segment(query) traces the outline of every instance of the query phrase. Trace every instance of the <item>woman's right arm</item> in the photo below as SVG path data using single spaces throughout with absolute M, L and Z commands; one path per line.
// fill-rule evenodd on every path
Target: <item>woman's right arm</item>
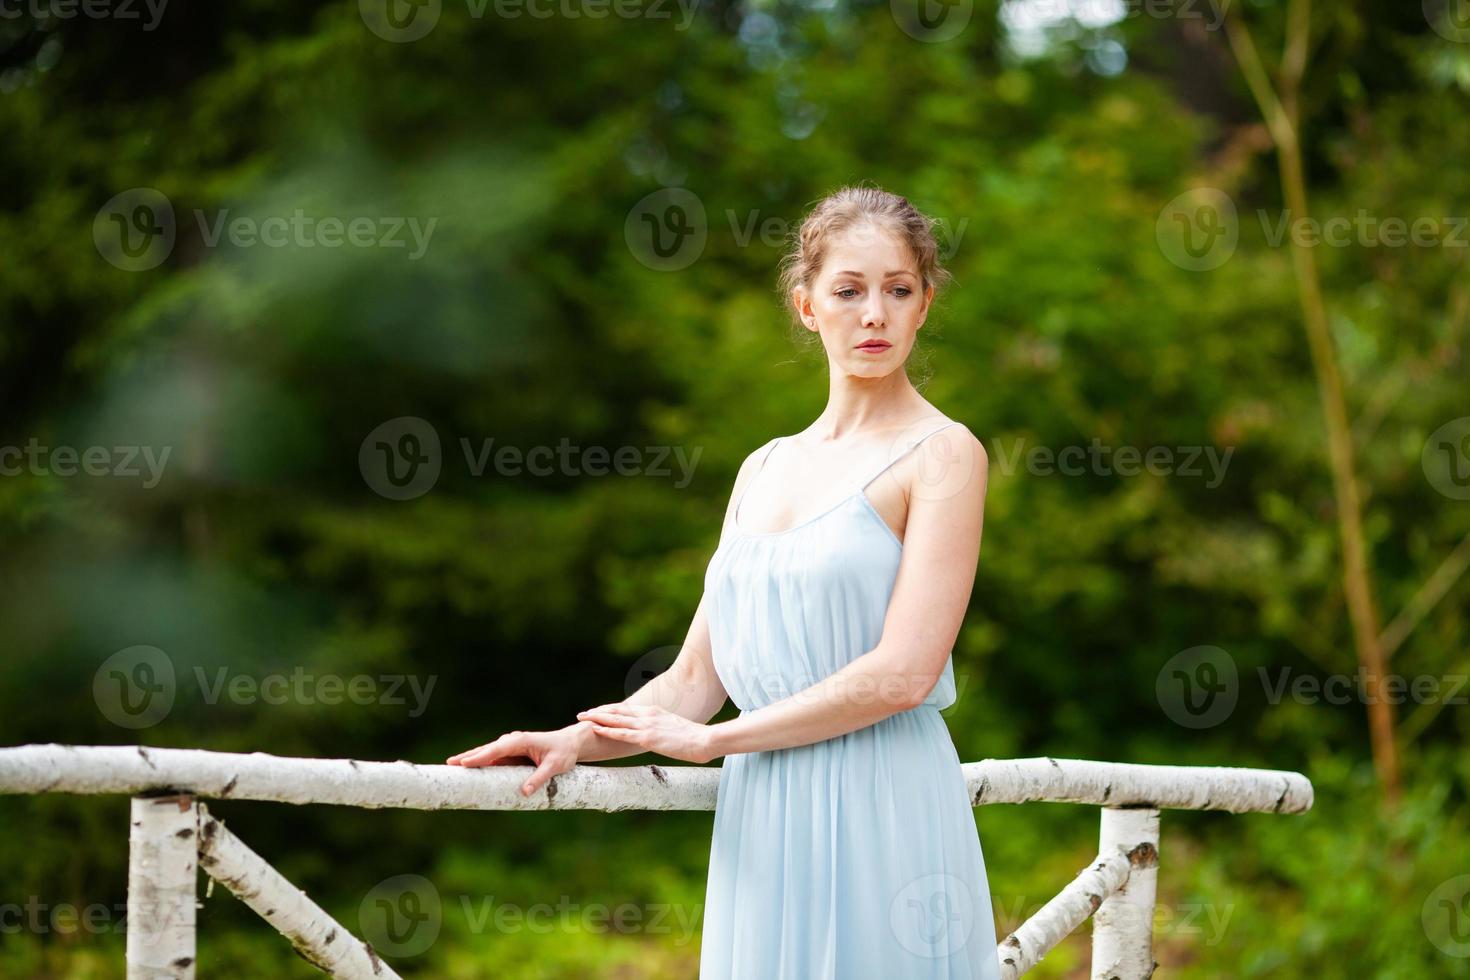
M 728 696 L 715 670 L 705 602 L 707 597 L 702 595 L 681 650 L 673 665 L 626 699 L 622 703 L 660 706 L 671 712 L 700 723 L 706 723 L 722 709 Z M 594 734 L 591 722 L 577 722 L 560 731 L 572 733 L 580 747 L 578 759 L 583 762 L 603 761 L 640 754 L 643 750 L 626 742 Z M 719 544 L 723 544 L 733 528 L 735 506 L 750 476 L 758 467 L 757 461 L 769 445 L 769 441 L 746 457 L 739 470 L 727 502 Z
M 727 699 L 727 694 L 714 668 L 705 600 L 702 596 L 683 645 L 673 664 L 622 702 L 626 704 L 655 705 L 699 723 L 706 723 L 720 711 Z M 561 730 L 578 738 L 578 762 L 604 761 L 639 754 L 645 750 L 628 743 L 594 734 L 592 722 L 577 722 Z
M 522 788 L 523 795 L 530 795 L 553 776 L 566 771 L 578 763 L 604 761 L 640 754 L 643 750 L 624 742 L 595 734 L 591 723 L 580 721 L 551 732 L 513 732 L 446 760 L 449 764 L 475 767 L 492 765 L 523 764 L 526 758 L 539 767 Z M 728 696 L 715 671 L 704 595 L 701 597 L 680 652 L 672 665 L 624 700 L 628 704 L 657 705 L 696 722 L 707 723 L 723 706 Z M 753 462 L 770 442 L 750 454 L 742 464 L 728 500 L 720 540 L 721 545 L 732 527 L 735 504 L 755 467 Z

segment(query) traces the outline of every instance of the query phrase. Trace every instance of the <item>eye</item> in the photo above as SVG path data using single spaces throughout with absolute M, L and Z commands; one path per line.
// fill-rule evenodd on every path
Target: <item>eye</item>
M 911 294 L 912 291 L 906 286 L 900 286 L 896 287 L 895 291 L 899 297 L 906 297 Z
M 854 287 L 849 286 L 838 290 L 836 293 L 840 298 L 849 299 L 857 294 L 858 290 Z

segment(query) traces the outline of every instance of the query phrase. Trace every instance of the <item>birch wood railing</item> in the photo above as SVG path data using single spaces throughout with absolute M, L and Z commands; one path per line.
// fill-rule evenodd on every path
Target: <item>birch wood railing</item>
M 0 748 L 0 793 L 126 794 L 132 796 L 126 942 L 128 980 L 194 977 L 197 870 L 201 867 L 288 938 L 303 957 L 336 978 L 396 978 L 393 969 L 226 829 L 197 798 L 235 799 L 375 808 L 511 810 L 713 810 L 720 769 L 694 766 L 579 766 L 552 779 L 529 799 L 517 791 L 532 767 L 502 766 L 479 768 L 323 759 L 125 746 L 70 746 L 53 744 Z M 1311 782 L 1296 772 L 1235 768 L 1162 766 L 1044 758 L 978 761 L 962 765 L 973 804 L 1068 802 L 1102 807 L 1099 853 L 1062 891 L 997 946 L 1003 980 L 1019 977 L 1090 917 L 1094 918 L 1092 980 L 1145 980 L 1154 972 L 1153 929 L 1161 809 L 1213 810 L 1237 813 L 1302 813 L 1314 803 Z

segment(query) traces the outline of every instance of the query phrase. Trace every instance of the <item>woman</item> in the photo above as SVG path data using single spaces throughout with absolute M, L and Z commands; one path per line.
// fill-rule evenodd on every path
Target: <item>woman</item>
M 650 751 L 699 764 L 723 756 L 704 913 L 700 977 L 705 980 L 999 980 L 999 963 L 983 856 L 958 757 L 940 712 L 956 700 L 951 652 L 971 593 L 979 552 L 988 467 L 985 450 L 966 427 L 943 416 L 916 391 L 904 368 L 944 272 L 930 222 L 902 197 L 862 186 L 832 193 L 809 213 L 783 266 L 782 286 L 800 326 L 820 337 L 829 365 L 829 400 L 822 414 L 800 434 L 773 439 L 746 458 L 735 481 L 718 546 L 706 570 L 704 594 L 676 663 L 625 701 L 580 712 L 576 723 L 554 732 L 514 732 L 447 761 L 474 767 L 532 759 L 538 766 L 521 791 L 527 795 L 574 765 Z M 729 696 L 740 709 L 739 717 L 709 725 Z

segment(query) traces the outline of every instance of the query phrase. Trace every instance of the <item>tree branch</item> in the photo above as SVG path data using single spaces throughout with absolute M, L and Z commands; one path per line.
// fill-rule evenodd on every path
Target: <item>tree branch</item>
M 1381 635 L 1380 642 L 1385 660 L 1390 658 L 1418 624 L 1450 590 L 1470 567 L 1470 535 L 1468 533 L 1425 582 Z

